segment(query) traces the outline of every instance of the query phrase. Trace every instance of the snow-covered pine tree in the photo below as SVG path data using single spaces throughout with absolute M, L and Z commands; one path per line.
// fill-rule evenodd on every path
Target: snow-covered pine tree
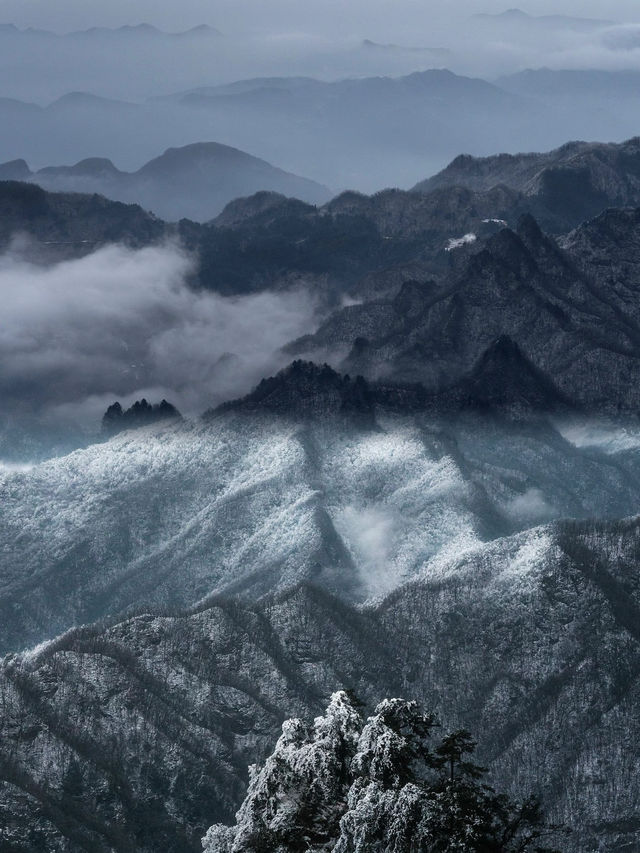
M 331 849 L 336 838 L 340 818 L 346 809 L 348 793 L 352 778 L 350 769 L 362 727 L 362 719 L 346 692 L 336 692 L 332 697 L 325 714 L 317 718 L 310 727 L 298 719 L 290 719 L 283 724 L 283 731 L 272 754 L 261 769 L 251 766 L 248 793 L 236 816 L 237 822 L 234 827 L 215 825 L 209 829 L 203 841 L 205 853 L 234 853 L 238 851 L 294 853 L 298 851 Z
M 274 751 L 260 770 L 252 767 L 248 795 L 237 813 L 235 826 L 212 825 L 202 842 L 206 853 L 432 853 L 551 853 L 538 842 L 547 832 L 538 803 L 533 798 L 516 804 L 481 781 L 485 770 L 469 759 L 476 745 L 466 730 L 449 733 L 431 750 L 430 742 L 436 722 L 434 716 L 424 713 L 415 702 L 398 699 L 383 700 L 365 724 L 347 693 L 335 692 L 325 714 L 308 726 L 296 718 L 285 722 Z

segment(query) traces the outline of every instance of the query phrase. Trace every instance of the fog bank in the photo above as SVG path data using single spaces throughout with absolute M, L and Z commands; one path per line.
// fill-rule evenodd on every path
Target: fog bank
M 184 282 L 193 261 L 178 246 L 168 245 L 133 251 L 114 244 L 81 259 L 40 267 L 11 252 L 0 257 L 0 290 L 4 317 L 0 329 L 0 386 L 4 417 L 31 415 L 59 425 L 73 424 L 95 429 L 106 406 L 117 398 L 125 404 L 143 396 L 155 401 L 165 396 L 185 414 L 194 414 L 250 389 L 262 376 L 270 374 L 288 360 L 277 352 L 282 344 L 313 328 L 315 311 L 313 299 L 305 290 L 227 298 L 208 292 L 193 292 Z

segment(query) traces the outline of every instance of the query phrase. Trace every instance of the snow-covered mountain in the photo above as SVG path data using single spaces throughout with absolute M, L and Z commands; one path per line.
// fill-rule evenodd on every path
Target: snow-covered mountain
M 0 470 L 0 576 L 1 648 L 7 651 L 40 642 L 74 625 L 132 610 L 189 606 L 215 593 L 235 593 L 251 601 L 307 579 L 351 600 L 360 602 L 386 593 L 415 576 L 432 572 L 449 555 L 464 552 L 494 538 L 558 517 L 621 517 L 635 513 L 640 505 L 640 429 L 602 426 L 600 434 L 588 434 L 588 425 L 562 426 L 570 441 L 543 418 L 509 420 L 492 414 L 392 414 L 379 405 L 370 423 L 357 414 L 321 413 L 326 401 L 313 397 L 294 411 L 229 410 L 199 422 L 149 426 L 24 470 Z
M 476 733 L 493 782 L 513 794 L 539 793 L 550 816 L 575 830 L 564 848 L 572 853 L 637 849 L 638 752 L 640 427 L 638 421 L 640 214 L 634 209 L 607 210 L 566 234 L 585 199 L 547 236 L 529 213 L 527 187 L 474 189 L 446 186 L 427 192 L 344 193 L 321 209 L 270 192 L 235 202 L 214 223 L 170 226 L 136 207 L 10 182 L 0 185 L 0 236 L 7 247 L 19 224 L 34 241 L 34 256 L 60 244 L 65 257 L 78 257 L 112 239 L 136 248 L 177 237 L 201 259 L 185 289 L 200 285 L 234 299 L 241 293 L 285 289 L 303 280 L 317 289 L 324 318 L 316 332 L 288 344 L 279 356 L 329 357 L 342 371 L 301 359 L 197 420 L 151 421 L 149 403 L 132 407 L 148 424 L 38 464 L 0 464 L 0 684 L 0 848 L 58 853 L 192 853 L 209 825 L 230 821 L 245 792 L 247 764 L 265 757 L 284 718 L 319 712 L 333 691 L 351 687 L 370 707 L 387 695 L 419 700 L 449 727 L 466 726 Z M 633 164 L 617 151 L 602 173 L 614 172 L 634 198 Z M 562 202 L 565 184 L 553 167 L 544 181 Z M 121 407 L 111 406 L 104 426 L 126 427 Z M 587 152 L 592 168 L 606 148 Z
M 256 603 L 217 599 L 179 615 L 142 615 L 110 624 L 76 629 L 32 652 L 5 657 L 0 684 L 1 729 L 0 840 L 12 850 L 81 851 L 199 851 L 200 838 L 213 822 L 230 823 L 243 796 L 247 765 L 268 755 L 284 718 L 319 713 L 334 689 L 351 688 L 371 707 L 386 695 L 419 699 L 448 729 L 466 726 L 479 737 L 479 760 L 490 767 L 490 782 L 516 796 L 539 792 L 550 820 L 564 822 L 574 831 L 563 843 L 563 851 L 635 850 L 639 835 L 636 822 L 640 651 L 637 557 L 640 528 L 637 520 L 621 523 L 554 523 L 438 560 L 438 566 L 374 606 L 359 610 L 307 583 Z

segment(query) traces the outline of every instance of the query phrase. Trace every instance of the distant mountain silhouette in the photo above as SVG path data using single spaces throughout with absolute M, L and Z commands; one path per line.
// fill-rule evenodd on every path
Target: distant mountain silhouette
M 615 23 L 611 20 L 590 18 L 558 14 L 544 15 L 531 15 L 517 8 L 512 8 L 499 13 L 479 13 L 472 16 L 475 22 L 497 26 L 502 25 L 519 26 L 542 29 L 564 29 L 588 32 L 608 27 Z
M 264 161 L 232 147 L 210 142 L 169 149 L 132 173 L 121 171 L 108 159 L 95 157 L 85 159 L 72 166 L 50 166 L 31 173 L 23 159 L 0 165 L 0 179 L 28 180 L 49 190 L 99 193 L 116 200 L 137 203 L 166 219 L 173 220 L 184 218 L 202 221 L 212 219 L 233 199 L 260 191 L 271 191 L 298 197 L 313 203 L 322 203 L 330 198 L 330 191 L 317 183 L 279 169 Z M 80 101 L 91 104 L 97 101 L 108 106 L 111 102 L 79 93 L 66 96 L 57 102 L 59 108 Z
M 445 62 L 451 57 L 451 49 L 439 47 L 409 46 L 390 43 L 379 43 L 365 38 L 362 43 L 362 47 L 371 51 L 390 53 L 412 53 L 440 61 Z
M 116 39 L 129 36 L 153 38 L 209 37 L 219 37 L 223 34 L 217 29 L 206 24 L 200 24 L 184 31 L 170 32 L 164 31 L 146 22 L 142 22 L 136 25 L 126 25 L 118 27 L 95 27 L 63 33 L 58 33 L 48 30 L 29 27 L 21 29 L 12 23 L 0 24 L 0 35 L 48 38 L 59 40 L 86 38 L 105 38 Z

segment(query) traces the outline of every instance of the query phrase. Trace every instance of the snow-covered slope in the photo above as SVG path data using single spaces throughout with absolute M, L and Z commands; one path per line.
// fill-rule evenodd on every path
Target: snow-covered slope
M 383 595 L 417 574 L 437 571 L 442 561 L 491 539 L 559 517 L 619 517 L 634 514 L 640 506 L 640 449 L 626 442 L 619 451 L 605 453 L 586 442 L 578 449 L 544 421 L 511 423 L 489 417 L 446 421 L 425 415 L 406 417 L 378 415 L 375 428 L 359 428 L 330 417 L 301 421 L 293 418 L 228 412 L 209 421 L 140 429 L 26 470 L 0 468 L 0 650 L 22 649 L 71 627 L 105 616 L 152 607 L 172 610 L 195 603 L 214 593 L 238 593 L 251 600 L 309 579 L 350 600 L 362 601 Z M 585 433 L 574 426 L 569 437 Z
M 286 716 L 309 717 L 321 710 L 333 689 L 352 688 L 370 707 L 385 696 L 413 697 L 438 714 L 445 728 L 468 727 L 479 739 L 479 760 L 491 768 L 491 782 L 517 796 L 539 792 L 551 819 L 567 823 L 574 831 L 560 849 L 579 853 L 638 849 L 638 674 L 640 670 L 640 589 L 638 571 L 640 525 L 637 520 L 623 523 L 555 523 L 494 541 L 466 555 L 440 561 L 439 568 L 391 594 L 378 605 L 359 610 L 308 584 L 254 604 L 220 600 L 178 616 L 139 616 L 110 625 L 77 629 L 31 653 L 5 658 L 0 675 L 0 847 L 22 851 L 122 853 L 197 853 L 204 830 L 214 822 L 230 822 L 243 796 L 247 764 L 267 757 Z

